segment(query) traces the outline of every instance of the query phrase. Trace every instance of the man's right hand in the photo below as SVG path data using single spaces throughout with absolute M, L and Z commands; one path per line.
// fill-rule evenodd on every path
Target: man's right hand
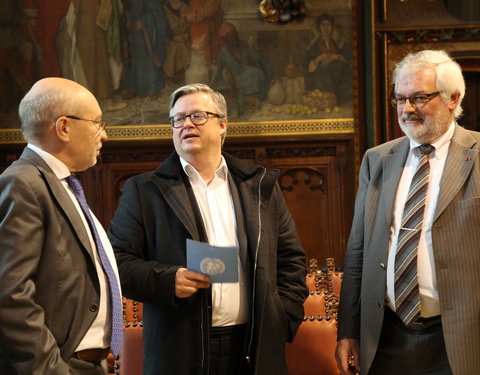
M 342 375 L 354 375 L 360 371 L 360 351 L 359 340 L 355 339 L 342 339 L 337 342 L 336 352 L 335 355 L 337 363 L 338 368 L 341 374 Z
M 201 288 L 206 288 L 210 287 L 210 278 L 207 276 L 194 271 L 189 270 L 185 268 L 179 268 L 176 273 L 175 282 L 175 293 L 176 297 L 181 298 L 187 298 L 191 296 L 197 292 Z

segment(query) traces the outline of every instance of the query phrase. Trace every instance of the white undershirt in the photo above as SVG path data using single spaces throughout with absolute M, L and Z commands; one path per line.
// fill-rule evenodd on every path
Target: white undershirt
M 430 317 L 440 315 L 440 309 L 435 268 L 434 255 L 432 244 L 432 226 L 440 190 L 440 184 L 448 152 L 449 145 L 454 132 L 455 124 L 453 121 L 448 130 L 436 142 L 432 144 L 435 148 L 430 158 L 430 178 L 426 200 L 424 217 L 417 256 L 417 268 L 420 297 L 421 317 Z M 410 150 L 398 187 L 395 200 L 393 223 L 390 229 L 390 242 L 387 269 L 387 286 L 386 301 L 390 308 L 395 312 L 394 281 L 394 267 L 396 250 L 399 231 L 401 224 L 404 207 L 413 175 L 420 160 L 419 144 L 410 140 Z
M 215 175 L 211 182 L 207 185 L 200 175 L 191 164 L 180 158 L 184 170 L 188 177 L 191 184 L 201 213 L 209 244 L 216 246 L 238 246 L 236 218 L 228 180 L 228 168 L 222 155 L 221 166 L 215 171 Z M 247 293 L 243 269 L 239 258 L 239 283 L 212 283 L 212 326 L 216 327 L 243 324 L 247 322 L 248 316 L 248 306 Z
M 48 165 L 59 179 L 70 197 L 78 212 L 82 220 L 89 238 L 95 261 L 95 265 L 100 285 L 100 300 L 98 308 L 98 313 L 91 326 L 75 351 L 94 348 L 105 348 L 109 346 L 111 331 L 111 320 L 110 305 L 109 301 L 110 295 L 107 278 L 104 272 L 97 253 L 95 243 L 87 220 L 74 194 L 67 183 L 66 178 L 71 174 L 68 168 L 64 163 L 47 152 L 32 144 L 28 144 L 28 147 L 39 155 Z M 94 214 L 90 211 L 103 246 L 114 271 L 120 288 L 117 266 L 113 250 L 104 229 L 97 219 Z

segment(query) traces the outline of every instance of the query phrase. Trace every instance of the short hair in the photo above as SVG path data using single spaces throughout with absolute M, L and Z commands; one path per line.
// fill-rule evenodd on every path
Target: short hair
M 203 92 L 209 94 L 212 100 L 215 105 L 216 109 L 218 115 L 223 118 L 227 117 L 227 102 L 222 94 L 214 90 L 209 86 L 202 83 L 193 83 L 177 88 L 170 96 L 170 102 L 168 106 L 169 113 L 175 105 L 178 99 L 179 99 L 183 96 L 196 93 L 197 92 Z
M 41 139 L 43 132 L 48 124 L 56 121 L 60 116 L 78 113 L 83 105 L 78 99 L 78 95 L 70 90 L 64 90 L 54 87 L 43 90 L 42 92 L 33 94 L 28 92 L 21 101 L 18 109 L 22 133 L 24 138 L 27 142 Z
M 442 100 L 447 103 L 453 94 L 458 93 L 460 94 L 457 107 L 453 111 L 454 118 L 458 119 L 461 115 L 463 111 L 461 104 L 465 94 L 465 82 L 460 65 L 456 62 L 443 50 L 424 50 L 416 53 L 411 53 L 406 56 L 397 64 L 393 73 L 393 83 L 396 87 L 401 78 L 406 75 L 418 72 L 426 68 L 431 67 L 435 70 L 436 76 L 436 87 L 441 93 Z
M 216 108 L 217 113 L 221 119 L 227 119 L 227 105 L 225 97 L 219 92 L 214 90 L 205 84 L 197 83 L 193 84 L 188 84 L 178 88 L 170 95 L 169 109 L 169 113 L 171 116 L 171 111 L 175 105 L 179 98 L 190 94 L 197 93 L 205 93 L 209 94 Z M 222 143 L 224 142 L 226 135 L 226 131 L 222 137 Z

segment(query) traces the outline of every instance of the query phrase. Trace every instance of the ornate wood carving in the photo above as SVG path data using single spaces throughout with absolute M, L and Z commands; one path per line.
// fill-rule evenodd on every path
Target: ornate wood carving
M 318 190 L 326 191 L 326 174 L 319 169 L 315 168 L 295 168 L 285 172 L 280 175 L 279 179 L 279 183 L 282 190 L 293 191 L 296 185 L 298 185 L 302 180 L 305 185 L 309 186 L 309 189 L 313 191 Z

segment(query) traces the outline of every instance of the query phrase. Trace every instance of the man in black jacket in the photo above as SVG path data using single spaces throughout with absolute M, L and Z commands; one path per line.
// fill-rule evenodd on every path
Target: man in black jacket
M 277 181 L 278 172 L 245 162 L 221 151 L 227 128 L 227 107 L 223 96 L 202 83 L 179 88 L 171 95 L 170 112 L 175 152 L 155 171 L 131 178 L 125 185 L 122 197 L 109 232 L 117 256 L 124 295 L 144 303 L 144 374 L 287 374 L 284 342 L 292 340 L 303 318 L 303 303 L 308 293 L 305 284 L 305 255 L 297 235 L 294 223 L 287 208 Z M 208 276 L 186 269 L 186 239 L 191 239 L 219 246 L 234 246 L 238 248 L 239 266 L 239 283 L 211 283 Z

